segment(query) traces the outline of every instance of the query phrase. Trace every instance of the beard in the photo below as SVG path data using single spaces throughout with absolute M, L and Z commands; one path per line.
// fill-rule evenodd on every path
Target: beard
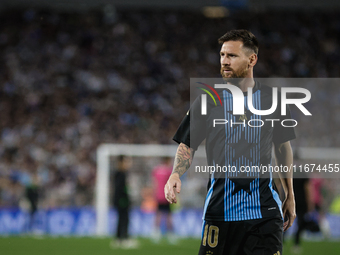
M 221 67 L 220 74 L 221 72 L 222 77 L 225 82 L 229 82 L 233 84 L 233 83 L 237 83 L 237 80 L 240 80 L 240 78 L 244 78 L 247 76 L 248 72 L 247 64 L 245 67 L 241 68 L 237 71 L 234 71 L 233 69 L 225 67 Z M 225 75 L 224 70 L 228 70 L 233 71 L 230 73 L 226 74 Z

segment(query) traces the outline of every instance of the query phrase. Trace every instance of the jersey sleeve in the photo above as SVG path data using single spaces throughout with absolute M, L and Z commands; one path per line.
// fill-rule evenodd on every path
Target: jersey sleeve
M 281 111 L 278 113 L 280 117 L 279 118 L 280 121 L 275 122 L 274 128 L 273 131 L 273 140 L 274 144 L 281 144 L 294 139 L 296 138 L 294 127 L 290 127 L 293 126 L 294 125 L 294 121 L 288 121 L 288 120 L 284 122 L 284 125 L 289 126 L 289 127 L 285 127 L 280 123 L 285 119 L 292 119 L 290 110 L 287 104 L 286 109 L 286 115 L 284 116 L 281 115 Z M 281 102 L 279 102 L 279 105 L 281 105 Z
M 205 138 L 206 136 L 206 115 L 201 115 L 201 101 L 199 96 L 194 102 L 185 116 L 182 121 L 178 129 L 173 138 L 177 143 L 183 143 L 196 151 L 198 147 Z

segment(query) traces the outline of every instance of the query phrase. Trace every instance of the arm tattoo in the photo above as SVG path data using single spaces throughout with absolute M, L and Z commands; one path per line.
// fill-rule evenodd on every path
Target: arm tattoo
M 176 153 L 173 170 L 172 173 L 178 173 L 180 177 L 187 171 L 191 164 L 193 158 L 194 152 L 194 150 L 190 148 L 186 145 L 182 143 L 181 143 L 178 148 Z

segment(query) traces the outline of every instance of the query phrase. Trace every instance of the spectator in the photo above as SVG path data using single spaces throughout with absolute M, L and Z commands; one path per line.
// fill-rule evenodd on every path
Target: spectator
M 262 59 L 254 77 L 340 77 L 338 36 L 340 19 L 337 13 L 306 12 L 302 13 L 273 11 L 265 13 L 236 12 L 223 19 L 209 19 L 196 12 L 118 11 L 114 23 L 107 23 L 102 14 L 93 12 L 84 14 L 51 13 L 33 10 L 25 11 L 2 11 L 0 27 L 0 55 L 2 59 L 0 66 L 0 107 L 1 111 L 0 134 L 0 155 L 4 160 L 0 165 L 0 206 L 16 206 L 24 188 L 17 180 L 24 172 L 17 163 L 29 156 L 37 166 L 40 186 L 39 208 L 46 208 L 74 205 L 81 206 L 92 205 L 96 166 L 96 149 L 100 143 L 154 143 L 169 144 L 183 112 L 188 109 L 189 93 L 189 77 L 216 77 L 218 71 L 216 49 L 218 45 L 215 39 L 221 36 L 221 32 L 231 28 L 240 27 L 251 30 L 258 38 L 262 46 L 258 57 Z M 340 123 L 340 87 L 328 85 L 311 91 L 312 95 L 318 98 L 318 105 L 309 105 L 314 119 L 321 120 L 311 125 L 311 118 L 299 118 L 297 146 L 328 147 L 340 147 L 340 134 L 337 128 Z

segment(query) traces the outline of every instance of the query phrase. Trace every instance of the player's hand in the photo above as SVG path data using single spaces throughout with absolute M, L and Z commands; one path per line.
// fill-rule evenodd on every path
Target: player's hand
M 171 174 L 164 188 L 164 191 L 165 197 L 170 204 L 175 203 L 177 203 L 176 195 L 175 192 L 180 193 L 181 187 L 181 181 L 179 177 L 178 173 L 174 173 L 172 174 Z
M 292 225 L 296 217 L 295 206 L 295 200 L 294 195 L 287 197 L 283 204 L 283 217 L 285 220 L 287 215 L 287 221 L 285 221 L 283 226 L 284 230 L 285 231 L 289 229 Z

